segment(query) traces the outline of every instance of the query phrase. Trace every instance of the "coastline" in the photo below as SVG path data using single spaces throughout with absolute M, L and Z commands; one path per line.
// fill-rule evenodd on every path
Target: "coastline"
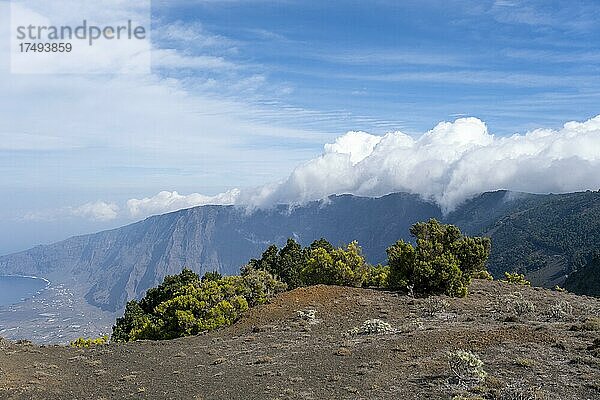
M 28 275 L 7 274 L 5 275 L 0 275 L 0 279 L 5 278 L 9 278 L 28 279 L 34 281 L 43 281 L 45 284 L 45 286 L 32 292 L 21 298 L 17 301 L 6 304 L 0 304 L 0 308 L 5 307 L 9 307 L 17 304 L 22 303 L 35 298 L 51 287 L 51 282 L 46 278 Z
M 0 278 L 7 277 L 27 278 L 32 279 L 37 279 L 45 281 L 47 284 L 48 287 L 51 283 L 48 279 L 41 277 L 31 275 L 27 275 L 9 274 L 2 274 L 1 276 L 0 274 Z

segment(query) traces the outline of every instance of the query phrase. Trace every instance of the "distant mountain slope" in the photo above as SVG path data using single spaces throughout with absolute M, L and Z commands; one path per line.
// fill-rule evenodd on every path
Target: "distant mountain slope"
M 457 224 L 470 233 L 483 234 L 492 238 L 492 253 L 490 259 L 490 268 L 494 274 L 499 275 L 504 271 L 516 270 L 527 273 L 534 284 L 549 286 L 562 285 L 566 275 L 588 263 L 594 251 L 600 250 L 600 193 L 590 191 L 570 194 L 531 195 L 506 193 L 504 204 L 499 200 L 500 192 L 485 194 L 467 203 L 448 217 L 450 221 Z
M 12 273 L 45 276 L 52 280 L 79 286 L 89 303 L 110 311 L 120 310 L 128 299 L 141 296 L 147 289 L 160 283 L 165 275 L 179 272 L 184 265 L 198 272 L 217 270 L 225 274 L 235 274 L 251 258 L 259 256 L 270 243 L 283 244 L 288 237 L 293 237 L 305 245 L 324 236 L 337 246 L 358 239 L 369 261 L 385 261 L 385 247 L 402 237 L 407 238 L 409 228 L 413 223 L 432 217 L 441 218 L 441 211 L 436 205 L 423 201 L 416 195 L 392 194 L 377 199 L 348 196 L 331 196 L 326 203 L 314 202 L 295 208 L 284 206 L 248 213 L 243 209 L 231 206 L 203 206 L 148 218 L 143 221 L 117 229 L 73 238 L 47 246 L 39 246 L 30 250 L 0 258 L 0 273 Z
M 564 287 L 570 291 L 577 293 L 583 293 L 595 296 L 600 296 L 600 254 L 597 254 L 587 265 L 579 269 L 569 276 L 566 281 Z
M 9 273 L 44 276 L 55 282 L 66 282 L 84 296 L 90 304 L 112 311 L 121 309 L 128 299 L 141 296 L 147 289 L 160 283 L 166 274 L 178 273 L 184 265 L 200 273 L 216 269 L 225 274 L 235 274 L 244 263 L 260 254 L 271 243 L 283 244 L 288 237 L 293 237 L 305 245 L 323 236 L 338 246 L 358 239 L 368 260 L 373 263 L 385 262 L 385 249 L 398 239 L 409 240 L 409 227 L 415 222 L 435 218 L 458 225 L 467 234 L 492 236 L 492 253 L 489 269 L 498 277 L 505 271 L 523 271 L 536 284 L 550 286 L 563 283 L 568 274 L 587 263 L 594 250 L 600 250 L 600 192 L 588 192 L 559 195 L 536 195 L 498 191 L 483 194 L 465 203 L 445 217 L 437 205 L 421 200 L 418 196 L 399 193 L 377 198 L 365 198 L 348 195 L 330 197 L 327 202 L 312 202 L 300 207 L 279 206 L 269 210 L 257 210 L 251 213 L 241 208 L 230 206 L 203 206 L 152 217 L 140 222 L 117 229 L 73 238 L 47 246 L 39 246 L 27 251 L 0 257 L 0 273 Z M 573 283 L 572 287 L 586 287 Z

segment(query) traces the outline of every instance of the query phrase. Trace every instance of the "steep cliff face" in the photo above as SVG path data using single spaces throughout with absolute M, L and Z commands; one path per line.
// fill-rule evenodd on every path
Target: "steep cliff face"
M 233 206 L 203 206 L 157 216 L 118 229 L 76 237 L 47 246 L 39 246 L 21 253 L 0 257 L 0 273 L 8 273 L 43 276 L 54 282 L 66 283 L 83 295 L 88 302 L 105 310 L 114 311 L 121 309 L 127 300 L 142 296 L 147 289 L 160 283 L 165 275 L 177 273 L 185 266 L 199 273 L 216 270 L 224 274 L 236 274 L 248 259 L 258 257 L 271 242 L 281 245 L 291 236 L 304 245 L 323 236 L 337 246 L 357 239 L 370 263 L 386 262 L 385 249 L 398 239 L 410 240 L 409 227 L 416 222 L 434 218 L 457 225 L 470 235 L 486 235 L 492 237 L 493 246 L 489 269 L 498 277 L 505 271 L 525 271 L 535 284 L 548 286 L 561 285 L 572 271 L 586 264 L 594 250 L 600 250 L 600 192 L 588 192 L 559 195 L 535 195 L 498 191 L 480 195 L 463 204 L 445 217 L 437 205 L 424 201 L 417 196 L 399 193 L 377 198 L 363 198 L 349 195 L 332 196 L 325 202 L 314 202 L 295 208 L 284 206 L 250 212 Z
M 432 217 L 441 218 L 441 212 L 437 206 L 422 200 L 416 196 L 404 194 L 393 194 L 380 198 L 362 198 L 351 196 L 332 196 L 325 202 L 314 202 L 302 207 L 292 208 L 280 206 L 270 210 L 257 210 L 251 213 L 244 209 L 231 206 L 204 206 L 152 217 L 140 222 L 117 229 L 73 238 L 47 246 L 39 246 L 27 251 L 0 258 L 0 272 L 45 276 L 56 282 L 68 282 L 81 288 L 88 302 L 103 309 L 114 311 L 122 308 L 128 299 L 141 296 L 147 289 L 160 283 L 166 275 L 179 272 L 184 266 L 200 273 L 217 270 L 225 274 L 235 274 L 250 258 L 257 257 L 271 243 L 283 244 L 287 238 L 293 237 L 305 245 L 323 236 L 333 243 L 340 245 L 355 240 L 359 241 L 368 259 L 373 262 L 384 261 L 385 248 L 399 238 L 407 238 L 409 227 L 415 222 Z

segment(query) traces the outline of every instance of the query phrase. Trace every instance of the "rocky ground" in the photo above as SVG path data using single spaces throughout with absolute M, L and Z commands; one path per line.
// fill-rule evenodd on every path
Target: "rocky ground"
M 353 399 L 453 399 L 583 399 L 600 399 L 600 299 L 488 281 L 474 281 L 467 299 L 440 298 L 418 299 L 383 291 L 321 286 L 295 290 L 278 296 L 272 303 L 251 310 L 235 325 L 209 334 L 170 341 L 115 344 L 88 349 L 0 341 L 0 399 Z M 448 353 L 460 349 L 470 351 L 480 358 L 487 376 L 479 382 L 466 376 L 459 380 L 449 366 Z M 364 325 L 365 320 L 380 320 Z

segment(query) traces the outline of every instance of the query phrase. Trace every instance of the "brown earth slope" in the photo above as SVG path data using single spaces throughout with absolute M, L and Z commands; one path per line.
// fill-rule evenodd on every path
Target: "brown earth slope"
M 383 291 L 321 286 L 294 290 L 280 295 L 270 304 L 250 310 L 236 325 L 205 335 L 161 342 L 144 342 L 79 349 L 56 346 L 42 347 L 26 343 L 0 342 L 0 399 L 400 399 L 449 399 L 459 394 L 474 399 L 600 399 L 600 299 L 494 282 L 475 281 L 466 299 L 433 298 L 417 299 Z M 448 366 L 447 352 L 457 349 L 469 350 L 479 355 L 489 376 L 481 383 L 457 383 Z M 351 330 L 374 318 L 385 321 L 397 330 L 388 334 L 347 334 Z M 313 319 L 308 311 L 302 318 L 298 311 L 315 310 Z

